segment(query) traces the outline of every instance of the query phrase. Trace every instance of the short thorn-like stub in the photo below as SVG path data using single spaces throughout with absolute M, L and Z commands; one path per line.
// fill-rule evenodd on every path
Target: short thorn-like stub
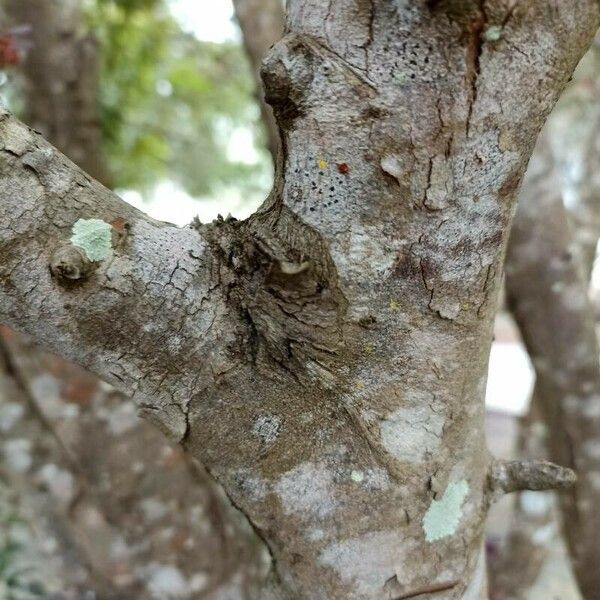
M 490 491 L 492 501 L 507 493 L 524 490 L 541 491 L 567 488 L 573 485 L 577 478 L 575 473 L 572 469 L 564 467 L 545 461 L 525 460 L 505 461 L 493 460 L 488 471 L 488 487 Z

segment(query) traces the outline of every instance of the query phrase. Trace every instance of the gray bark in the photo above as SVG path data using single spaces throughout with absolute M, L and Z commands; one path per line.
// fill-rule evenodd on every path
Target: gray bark
M 262 208 L 245 222 L 230 220 L 180 229 L 148 219 L 87 178 L 37 136 L 4 113 L 0 125 L 2 139 L 0 317 L 91 368 L 133 395 L 147 415 L 206 465 L 269 546 L 274 567 L 261 598 L 408 598 L 435 592 L 438 598 L 482 598 L 486 595 L 482 538 L 485 513 L 497 487 L 492 476 L 497 466 L 485 449 L 483 422 L 486 369 L 504 253 L 519 182 L 541 126 L 597 28 L 600 9 L 595 1 L 565 5 L 534 2 L 509 8 L 501 2 L 404 3 L 344 1 L 328 6 L 314 0 L 291 0 L 285 38 L 274 46 L 262 69 L 267 91 L 282 130 L 282 149 L 273 191 Z M 111 249 L 95 222 L 96 241 L 76 239 L 84 249 L 68 248 L 72 226 L 93 217 L 112 225 Z
M 99 48 L 94 36 L 83 31 L 80 0 L 5 0 L 7 17 L 16 25 L 31 25 L 30 47 L 22 67 L 24 77 L 25 119 L 28 124 L 39 131 L 52 143 L 89 174 L 106 185 L 110 185 L 110 179 L 103 155 L 101 126 L 98 111 Z
M 262 61 L 273 44 L 282 38 L 285 18 L 282 0 L 233 0 L 236 17 L 241 30 L 245 49 L 250 62 L 256 86 L 256 90 L 267 139 L 267 146 L 275 162 L 279 147 L 279 130 L 271 107 L 265 102 L 264 93 L 260 72 Z
M 507 255 L 507 299 L 521 331 L 536 372 L 535 405 L 541 412 L 542 420 L 548 431 L 547 441 L 552 458 L 574 469 L 580 477 L 571 492 L 561 495 L 563 529 L 569 546 L 577 579 L 584 597 L 591 600 L 600 598 L 600 575 L 594 567 L 600 559 L 596 533 L 600 524 L 600 484 L 597 479 L 600 468 L 600 363 L 592 309 L 587 293 L 587 279 L 583 274 L 579 257 L 575 250 L 574 236 L 564 207 L 552 157 L 539 146 L 535 161 L 530 164 L 529 183 L 524 185 Z

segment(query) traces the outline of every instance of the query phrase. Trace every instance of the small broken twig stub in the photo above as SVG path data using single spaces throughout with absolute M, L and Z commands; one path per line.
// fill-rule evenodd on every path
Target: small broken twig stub
M 53 252 L 50 262 L 50 269 L 53 275 L 61 281 L 74 281 L 86 279 L 92 269 L 92 264 L 85 254 L 83 250 L 69 243 L 64 243 Z
M 488 471 L 488 486 L 492 502 L 504 494 L 524 490 L 539 491 L 568 488 L 576 482 L 576 475 L 573 470 L 547 461 L 525 460 L 503 461 L 493 459 Z

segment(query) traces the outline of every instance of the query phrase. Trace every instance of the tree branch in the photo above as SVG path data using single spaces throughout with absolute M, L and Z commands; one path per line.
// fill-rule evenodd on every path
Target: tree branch
M 488 484 L 494 500 L 500 495 L 524 490 L 539 491 L 567 488 L 572 486 L 577 479 L 574 471 L 547 461 L 527 460 L 499 461 L 495 460 L 490 465 L 488 475 Z
M 83 365 L 135 398 L 141 404 L 164 405 L 169 432 L 180 440 L 186 429 L 185 408 L 192 388 L 201 380 L 206 347 L 217 348 L 211 330 L 219 311 L 210 295 L 210 275 L 206 260 L 206 244 L 197 232 L 152 220 L 130 206 L 86 175 L 33 131 L 22 124 L 6 111 L 0 110 L 0 254 L 0 319 L 16 329 L 33 335 L 39 343 Z M 104 224 L 109 235 L 106 256 L 100 260 L 88 260 L 84 249 L 76 249 L 71 242 L 74 225 L 91 219 Z M 72 258 L 79 257 L 86 272 L 74 276 Z M 103 242 L 92 237 L 87 251 L 94 258 L 94 243 Z

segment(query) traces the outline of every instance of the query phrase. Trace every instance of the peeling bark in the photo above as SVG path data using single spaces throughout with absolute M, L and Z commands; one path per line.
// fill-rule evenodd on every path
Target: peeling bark
M 274 46 L 263 67 L 267 99 L 274 108 L 282 133 L 282 148 L 273 191 L 263 206 L 246 221 L 227 220 L 180 229 L 152 221 L 109 194 L 6 113 L 0 122 L 2 144 L 0 316 L 58 351 L 72 356 L 133 395 L 144 413 L 205 464 L 269 546 L 273 569 L 259 598 L 409 598 L 435 591 L 438 599 L 478 599 L 486 596 L 485 563 L 481 550 L 491 461 L 485 448 L 483 423 L 486 370 L 504 253 L 518 186 L 539 130 L 597 27 L 600 9 L 594 1 L 563 5 L 534 2 L 508 10 L 503 2 L 390 4 L 386 2 L 291 0 L 285 37 Z M 128 224 L 124 236 L 114 235 L 110 258 L 94 262 L 93 274 L 72 284 L 52 277 L 49 265 L 54 248 L 69 241 L 76 221 L 92 218 Z M 390 177 L 380 166 L 385 155 L 394 158 L 401 178 Z M 476 63 L 470 57 L 474 27 L 480 33 Z M 502 38 L 489 41 L 488 28 L 502 23 Z

